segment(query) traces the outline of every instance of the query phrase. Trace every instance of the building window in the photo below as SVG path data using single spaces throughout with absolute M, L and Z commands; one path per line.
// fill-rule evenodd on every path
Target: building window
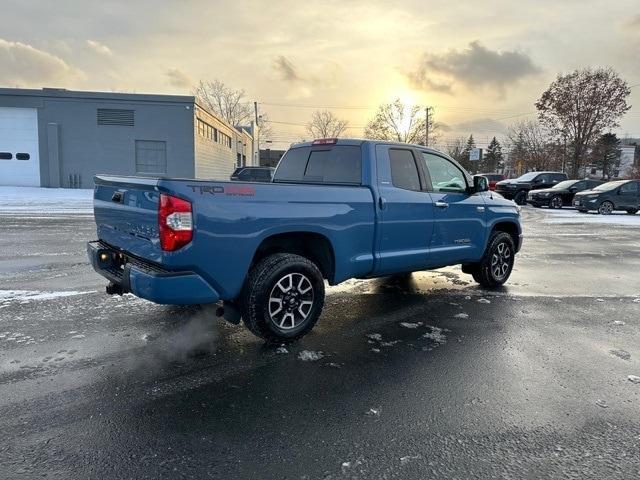
M 231 149 L 232 147 L 232 138 L 224 133 L 220 131 L 218 133 L 218 143 L 219 143 L 224 146 Z
M 0 152 L 0 160 L 11 160 L 13 157 L 12 153 L 8 152 Z
M 166 141 L 135 140 L 135 150 L 136 172 L 143 174 L 167 174 L 166 149 Z
M 116 109 L 105 109 L 97 108 L 97 124 L 100 125 L 123 126 L 134 126 L 134 110 Z
M 16 159 L 25 161 L 30 159 L 30 154 L 26 153 L 16 153 Z

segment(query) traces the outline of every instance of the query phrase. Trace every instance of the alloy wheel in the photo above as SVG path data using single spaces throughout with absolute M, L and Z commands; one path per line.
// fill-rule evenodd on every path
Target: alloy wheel
M 563 206 L 562 198 L 559 196 L 554 196 L 551 200 L 551 207 L 556 209 L 564 207 Z
M 503 279 L 508 274 L 512 259 L 512 254 L 511 249 L 507 243 L 501 241 L 497 246 L 492 255 L 491 264 L 491 270 L 494 277 L 498 281 Z
M 600 206 L 599 209 L 599 213 L 603 215 L 608 215 L 612 213 L 614 207 L 612 203 L 608 201 L 604 201 Z
M 300 273 L 289 273 L 280 278 L 271 291 L 268 304 L 269 316 L 273 323 L 279 328 L 283 330 L 290 330 L 298 326 L 306 320 L 310 313 L 313 307 L 314 297 L 314 290 L 311 281 L 304 275 Z

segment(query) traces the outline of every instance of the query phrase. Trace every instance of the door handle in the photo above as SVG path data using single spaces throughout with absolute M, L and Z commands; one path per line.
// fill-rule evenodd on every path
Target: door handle
M 436 201 L 435 204 L 436 207 L 445 209 L 446 208 L 450 205 L 449 204 L 445 202 L 441 201 Z
M 115 191 L 112 196 L 111 201 L 117 203 L 121 203 L 123 198 L 122 192 L 118 191 Z
M 386 206 L 386 199 L 382 196 L 380 196 L 378 201 L 380 210 L 384 210 Z

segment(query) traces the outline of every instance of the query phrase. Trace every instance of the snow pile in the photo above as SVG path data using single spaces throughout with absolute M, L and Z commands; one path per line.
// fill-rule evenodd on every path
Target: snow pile
M 8 187 L 0 186 L 0 214 L 37 214 L 41 215 L 62 214 L 93 214 L 93 189 L 64 189 L 29 187 Z
M 323 358 L 324 357 L 324 353 L 320 351 L 314 351 L 304 350 L 299 353 L 298 358 L 303 361 L 317 361 Z
M 635 384 L 640 384 L 640 376 L 632 375 L 628 375 L 628 381 L 629 381 Z
M 94 291 L 80 292 L 82 291 L 63 291 L 51 292 L 20 290 L 0 290 L 0 304 L 7 303 L 14 301 L 23 303 L 27 303 L 30 301 L 38 301 L 49 300 L 66 297 L 90 293 L 94 293 Z

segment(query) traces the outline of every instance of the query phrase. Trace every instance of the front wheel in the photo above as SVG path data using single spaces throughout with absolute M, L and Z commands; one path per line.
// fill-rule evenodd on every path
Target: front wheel
M 504 284 L 510 276 L 514 265 L 515 255 L 515 246 L 511 235 L 505 232 L 495 232 L 491 237 L 483 257 L 472 272 L 473 279 L 485 288 L 495 288 Z
M 563 206 L 562 196 L 556 195 L 551 198 L 551 199 L 549 204 L 550 208 L 557 209 L 561 209 Z
M 514 198 L 514 202 L 519 205 L 525 205 L 526 203 L 527 193 L 524 191 L 518 191 Z
M 614 209 L 614 206 L 612 202 L 608 201 L 604 201 L 598 208 L 598 212 L 603 215 L 608 215 L 612 213 Z
M 323 277 L 317 266 L 307 258 L 295 254 L 279 253 L 264 258 L 251 270 L 242 293 L 240 305 L 244 323 L 252 333 L 270 342 L 290 342 L 303 336 L 311 330 L 320 316 L 324 303 L 325 290 Z

